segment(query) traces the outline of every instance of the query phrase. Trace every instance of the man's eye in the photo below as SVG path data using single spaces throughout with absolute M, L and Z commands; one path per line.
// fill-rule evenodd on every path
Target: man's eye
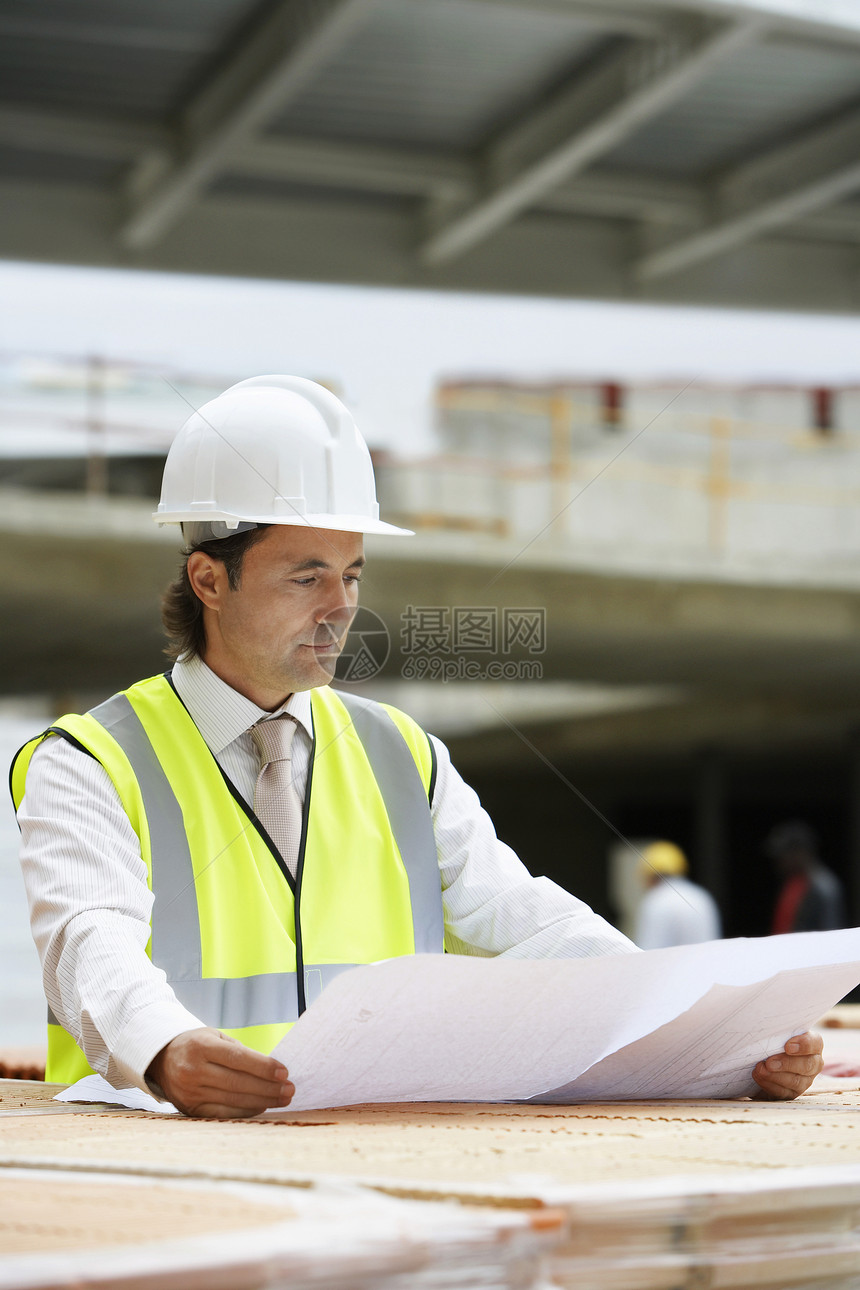
M 314 584 L 316 580 L 313 576 L 305 579 L 293 579 L 293 581 L 296 585 L 305 586 L 309 586 Z

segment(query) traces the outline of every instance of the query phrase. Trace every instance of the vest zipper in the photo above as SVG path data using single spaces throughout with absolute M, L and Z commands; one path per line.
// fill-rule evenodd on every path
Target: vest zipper
M 296 957 L 296 973 L 298 1014 L 300 1017 L 307 1008 L 306 997 L 300 915 L 300 897 L 310 811 L 316 738 L 314 729 L 309 760 L 301 834 L 297 860 L 294 902 L 294 922 Z M 310 718 L 313 725 L 313 710 Z

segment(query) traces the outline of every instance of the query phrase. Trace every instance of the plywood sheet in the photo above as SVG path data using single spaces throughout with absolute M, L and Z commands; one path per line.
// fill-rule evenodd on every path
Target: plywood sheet
M 663 1177 L 674 1174 L 720 1174 L 860 1163 L 860 1091 L 853 1089 L 806 1096 L 791 1103 L 713 1102 L 619 1104 L 556 1108 L 449 1104 L 352 1108 L 338 1111 L 288 1113 L 277 1119 L 217 1122 L 125 1112 L 48 1115 L 0 1115 L 0 1161 L 11 1165 L 39 1159 L 61 1162 L 85 1161 L 92 1166 L 170 1170 L 184 1176 L 216 1176 L 288 1180 L 323 1175 L 394 1180 L 427 1188 L 454 1184 L 495 1185 L 533 1178 L 543 1183 L 582 1184 Z M 10 1094 L 0 1092 L 0 1110 L 9 1104 Z

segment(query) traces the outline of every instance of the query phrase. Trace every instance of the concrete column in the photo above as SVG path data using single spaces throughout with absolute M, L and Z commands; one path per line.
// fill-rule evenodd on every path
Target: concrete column
M 694 853 L 693 858 L 696 880 L 711 892 L 725 917 L 728 892 L 726 846 L 727 842 L 725 766 L 723 754 L 716 748 L 701 749 L 697 759 L 694 810 Z

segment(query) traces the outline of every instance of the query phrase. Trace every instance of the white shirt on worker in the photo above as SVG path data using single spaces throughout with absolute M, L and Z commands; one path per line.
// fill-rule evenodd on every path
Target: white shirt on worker
M 29 769 L 26 795 L 18 814 L 22 835 L 21 861 L 30 905 L 32 930 L 42 964 L 44 988 L 52 1012 L 82 1046 L 91 1065 L 117 1087 L 133 1085 L 146 1089 L 145 1071 L 156 1054 L 176 1035 L 204 1024 L 178 1002 L 163 973 L 147 957 L 152 901 L 139 842 L 103 765 L 62 738 L 50 738 L 37 747 Z M 533 878 L 512 850 L 499 840 L 476 795 L 453 768 L 446 746 L 434 737 L 437 771 L 432 810 L 443 895 L 446 950 L 467 955 L 521 957 L 574 957 L 634 951 L 632 943 L 586 905 L 545 877 Z M 248 728 L 269 714 L 225 683 L 198 658 L 180 660 L 172 669 L 175 688 L 217 761 L 248 802 L 252 802 L 260 758 Z M 293 694 L 282 708 L 296 719 L 298 727 L 292 749 L 292 769 L 297 793 L 304 802 L 312 740 L 310 692 Z
M 721 938 L 721 924 L 718 908 L 712 896 L 703 888 L 681 876 L 664 877 L 644 894 L 638 910 L 634 939 L 639 948 L 647 950 L 699 943 Z

